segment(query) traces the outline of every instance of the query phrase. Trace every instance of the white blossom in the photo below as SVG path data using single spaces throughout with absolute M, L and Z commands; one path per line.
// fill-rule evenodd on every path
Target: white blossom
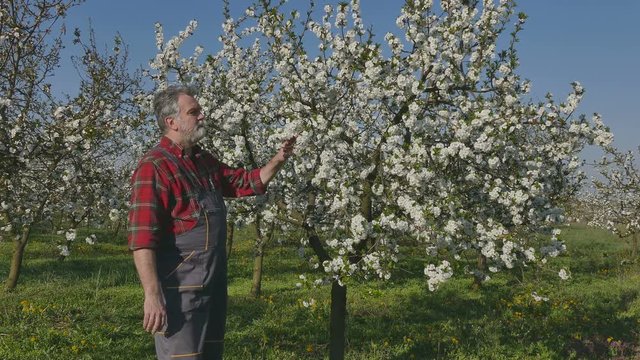
M 546 302 L 550 299 L 547 297 L 541 296 L 536 293 L 535 291 L 531 293 L 532 296 L 536 302 L 542 302 L 540 301 Z
M 77 234 L 76 229 L 70 229 L 66 231 L 65 232 L 65 239 L 68 241 L 75 241 L 76 237 Z
M 96 242 L 97 238 L 95 234 L 91 234 L 85 238 L 85 242 L 90 245 L 94 245 Z
M 67 257 L 70 256 L 70 251 L 67 245 L 59 245 L 56 247 L 60 250 L 59 255 L 63 257 Z
M 450 266 L 449 262 L 445 260 L 440 265 L 436 267 L 434 264 L 430 264 L 425 268 L 424 273 L 427 278 L 428 286 L 430 291 L 435 291 L 440 284 L 448 280 L 453 274 L 452 268 Z
M 564 269 L 561 269 L 558 274 L 559 277 L 563 280 L 568 280 L 570 277 L 569 273 Z

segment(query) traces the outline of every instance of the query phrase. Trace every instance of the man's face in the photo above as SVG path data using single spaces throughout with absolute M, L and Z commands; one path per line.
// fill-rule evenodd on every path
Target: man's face
M 203 138 L 206 133 L 204 123 L 204 115 L 200 106 L 196 100 L 191 96 L 184 94 L 180 94 L 178 98 L 178 105 L 180 109 L 177 120 L 179 129 L 178 130 L 182 137 L 185 144 L 190 145 L 194 145 Z

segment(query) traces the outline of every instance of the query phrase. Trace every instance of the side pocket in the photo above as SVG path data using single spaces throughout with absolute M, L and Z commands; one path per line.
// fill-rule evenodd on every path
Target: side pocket
M 187 262 L 194 256 L 195 252 L 195 250 L 194 250 L 181 261 L 179 262 L 175 268 L 166 275 L 164 276 L 164 280 L 168 279 L 171 276 L 175 273 Z
M 176 254 L 160 259 L 161 263 L 161 269 L 164 269 L 164 273 L 160 274 L 163 288 L 171 290 L 176 290 L 180 292 L 185 291 L 190 291 L 199 290 L 203 288 L 205 273 L 203 255 L 201 251 L 194 250 L 181 254 Z

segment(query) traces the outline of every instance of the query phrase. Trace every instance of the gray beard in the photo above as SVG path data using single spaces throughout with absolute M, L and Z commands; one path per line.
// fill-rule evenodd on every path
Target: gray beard
M 189 131 L 184 132 L 184 135 L 183 140 L 185 143 L 185 145 L 192 146 L 198 143 L 199 141 L 203 139 L 206 134 L 206 131 L 204 126 L 198 126 L 193 128 Z

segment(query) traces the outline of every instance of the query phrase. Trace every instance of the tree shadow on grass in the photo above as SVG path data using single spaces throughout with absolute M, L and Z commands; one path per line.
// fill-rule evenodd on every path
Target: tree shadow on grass
M 67 284 L 71 282 L 98 281 L 104 286 L 116 286 L 125 285 L 137 282 L 137 278 L 131 257 L 127 256 L 98 256 L 91 258 L 70 258 L 63 260 L 52 259 L 26 260 L 23 265 L 18 286 L 26 286 L 43 282 L 50 283 L 54 282 L 63 284 Z
M 501 288 L 491 291 L 487 289 L 479 293 L 460 293 L 459 286 L 470 286 L 470 282 L 460 281 L 457 287 L 442 287 L 438 292 L 430 292 L 425 289 L 415 291 L 409 294 L 382 302 L 378 308 L 353 313 L 349 320 L 350 347 L 369 346 L 370 342 L 383 340 L 391 344 L 405 344 L 407 351 L 392 358 L 403 359 L 410 355 L 420 358 L 434 358 L 441 357 L 446 349 L 482 331 L 477 325 L 496 312 L 495 305 L 504 295 Z
M 391 358 L 402 359 L 409 355 L 422 359 L 442 357 L 453 351 L 459 351 L 464 354 L 483 354 L 490 358 L 501 357 L 541 356 L 537 351 L 547 351 L 556 358 L 568 358 L 572 353 L 582 358 L 607 358 L 611 351 L 611 337 L 629 345 L 620 351 L 634 351 L 637 345 L 637 319 L 622 318 L 616 315 L 625 311 L 638 296 L 637 292 L 594 299 L 587 302 L 553 301 L 538 303 L 518 294 L 523 290 L 498 284 L 488 284 L 478 291 L 460 291 L 459 285 L 467 286 L 471 283 L 458 282 L 457 286 L 445 286 L 436 292 L 416 292 L 387 304 L 387 309 L 372 310 L 362 314 L 354 313 L 349 319 L 350 348 L 368 347 L 372 339 L 384 339 L 393 344 L 406 343 L 409 352 Z M 519 349 L 520 353 L 510 353 L 510 349 Z
M 509 286 L 503 283 L 488 283 L 478 290 L 470 290 L 472 280 L 456 280 L 446 284 L 435 292 L 430 292 L 416 281 L 412 284 L 407 280 L 400 284 L 388 284 L 385 291 L 368 293 L 371 287 L 355 286 L 349 288 L 347 330 L 348 346 L 346 354 L 371 354 L 373 347 L 396 347 L 379 356 L 385 359 L 406 359 L 412 356 L 417 359 L 446 358 L 455 354 L 480 358 L 548 358 L 561 359 L 576 355 L 580 358 L 608 358 L 612 352 L 612 346 L 617 346 L 618 354 L 637 354 L 637 318 L 620 316 L 634 302 L 638 301 L 638 291 L 614 292 L 600 298 L 592 298 L 581 301 L 570 296 L 536 303 L 523 287 Z M 317 301 L 322 303 L 315 310 L 292 305 L 300 294 L 293 291 L 276 291 L 277 307 L 264 299 L 236 298 L 231 301 L 229 310 L 232 327 L 234 347 L 249 349 L 254 354 L 260 354 L 259 343 L 289 351 L 301 357 L 311 356 L 304 347 L 311 343 L 316 349 L 315 356 L 323 355 L 328 344 L 328 288 Z

